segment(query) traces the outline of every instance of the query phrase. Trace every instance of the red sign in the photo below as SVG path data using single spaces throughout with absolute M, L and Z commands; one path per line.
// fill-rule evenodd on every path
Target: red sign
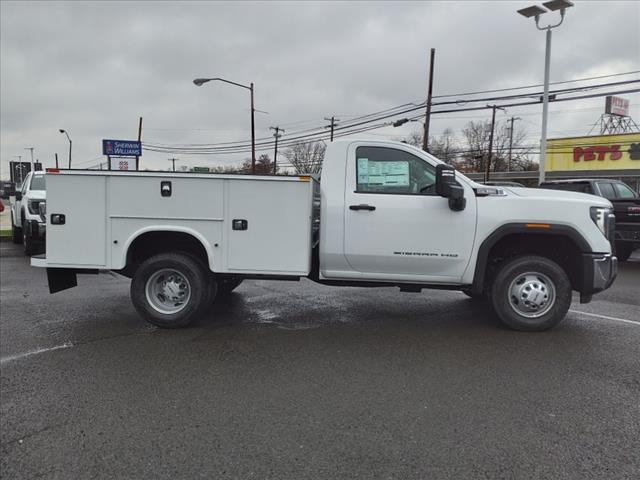
M 579 162 L 580 160 L 587 161 L 592 161 L 599 160 L 597 161 L 612 160 L 618 160 L 622 158 L 623 152 L 620 151 L 621 145 L 611 145 L 607 146 L 574 147 L 573 151 L 573 158 L 574 162 Z

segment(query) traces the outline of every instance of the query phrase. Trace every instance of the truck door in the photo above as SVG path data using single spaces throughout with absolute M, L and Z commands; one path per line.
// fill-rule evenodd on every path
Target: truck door
M 469 261 L 475 236 L 476 218 L 476 205 L 474 193 L 468 185 L 460 183 L 465 188 L 466 208 L 462 211 L 451 211 L 448 205 L 448 200 L 435 194 L 435 165 L 407 150 L 386 147 L 362 146 L 355 144 L 348 151 L 345 197 L 344 253 L 348 264 L 363 278 L 436 282 L 459 282 Z

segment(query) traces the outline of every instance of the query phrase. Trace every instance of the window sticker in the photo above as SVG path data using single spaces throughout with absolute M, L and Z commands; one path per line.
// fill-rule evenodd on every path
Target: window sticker
M 357 158 L 357 170 L 358 174 L 357 183 L 360 184 L 365 184 L 369 183 L 368 164 L 368 158 Z
M 383 161 L 368 163 L 368 185 L 385 186 L 397 186 L 406 187 L 410 185 L 409 166 L 409 162 L 405 161 Z

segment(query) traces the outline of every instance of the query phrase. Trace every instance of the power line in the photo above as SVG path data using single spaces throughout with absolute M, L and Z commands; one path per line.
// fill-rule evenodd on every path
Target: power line
M 174 146 L 144 143 L 144 148 L 148 150 L 169 153 L 204 154 L 223 153 L 242 153 L 246 151 L 247 145 L 238 143 L 227 146 L 220 144 L 213 144 Z M 351 131 L 350 134 L 360 132 L 351 130 L 357 127 L 421 109 L 422 105 L 411 108 L 359 122 L 346 124 L 334 128 L 334 136 L 342 136 L 335 133 L 341 131 Z M 551 103 L 601 97 L 607 95 L 614 95 L 639 92 L 640 89 L 630 89 L 619 91 L 612 91 L 562 98 L 554 98 Z M 287 139 L 286 146 L 302 140 L 319 139 L 328 139 L 326 130 L 312 133 L 295 135 L 299 132 L 295 132 Z M 485 110 L 487 106 L 479 106 L 450 109 L 432 111 L 432 115 L 468 111 Z M 530 101 L 504 104 L 499 106 L 506 107 L 525 106 L 539 104 L 541 100 Z M 270 148 L 273 144 L 272 140 L 256 143 L 260 147 Z
M 433 96 L 433 98 L 440 98 L 456 96 L 464 96 L 488 93 L 494 93 L 498 92 L 519 90 L 523 89 L 541 87 L 545 85 L 541 84 L 537 84 L 535 85 L 517 87 L 510 87 L 506 88 L 471 92 Z M 550 85 L 557 85 L 585 81 L 629 75 L 639 73 L 640 73 L 640 70 L 591 77 L 589 77 L 579 79 L 551 82 Z

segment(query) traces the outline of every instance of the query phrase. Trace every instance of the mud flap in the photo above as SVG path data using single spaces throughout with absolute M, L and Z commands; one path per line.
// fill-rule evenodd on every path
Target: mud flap
M 75 269 L 55 268 L 46 268 L 49 288 L 51 294 L 75 287 L 77 286 L 77 273 Z

